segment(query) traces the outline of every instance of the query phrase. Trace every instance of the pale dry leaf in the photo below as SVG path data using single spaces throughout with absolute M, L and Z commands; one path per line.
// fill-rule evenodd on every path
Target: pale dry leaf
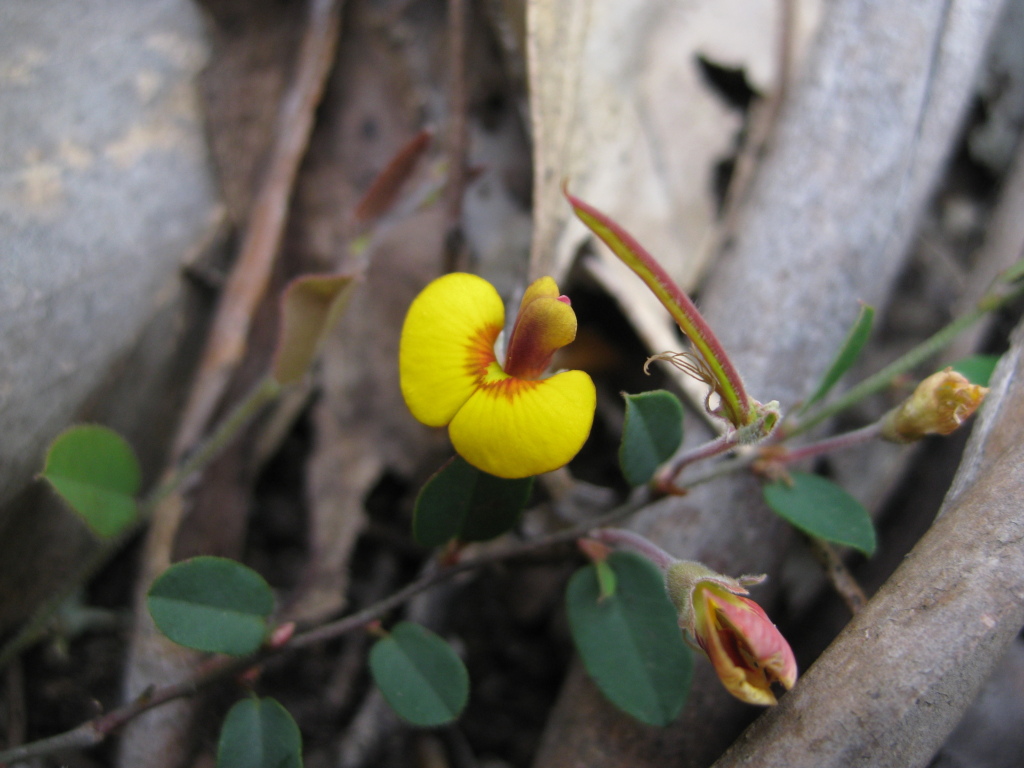
M 781 4 L 775 0 L 661 0 L 642 4 L 594 2 L 590 0 L 532 0 L 528 5 L 528 50 L 535 153 L 535 220 L 531 273 L 564 276 L 588 235 L 560 194 L 565 179 L 574 194 L 603 210 L 633 233 L 685 290 L 694 288 L 708 259 L 716 212 L 714 180 L 717 165 L 734 154 L 745 116 L 708 85 L 701 72 L 700 58 L 726 69 L 742 71 L 752 87 L 762 94 L 772 90 L 779 29 L 777 18 Z M 601 245 L 591 272 L 617 300 L 640 335 L 654 352 L 679 345 L 668 315 L 655 305 L 647 289 Z M 818 15 L 818 0 L 801 0 L 794 37 L 801 44 L 813 33 Z

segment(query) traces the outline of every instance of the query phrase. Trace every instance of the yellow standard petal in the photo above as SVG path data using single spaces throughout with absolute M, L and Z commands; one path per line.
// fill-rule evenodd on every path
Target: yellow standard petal
M 596 405 L 596 390 L 590 377 L 582 371 L 566 371 L 544 380 L 527 381 L 507 376 L 496 363 L 489 367 L 485 380 L 454 417 L 449 428 L 450 437 L 457 452 L 472 465 L 490 474 L 509 479 L 526 477 L 551 471 L 565 465 L 577 454 L 589 435 Z
M 453 273 L 438 278 L 427 285 L 410 306 L 402 330 L 399 354 L 399 369 L 402 394 L 413 416 L 428 426 L 446 426 L 480 385 L 489 366 L 495 362 L 493 346 L 503 327 L 504 311 L 502 300 L 491 284 L 477 276 L 464 273 Z

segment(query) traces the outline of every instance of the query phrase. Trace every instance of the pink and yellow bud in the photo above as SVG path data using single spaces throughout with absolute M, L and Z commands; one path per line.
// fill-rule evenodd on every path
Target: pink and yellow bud
M 975 412 L 988 392 L 987 388 L 973 384 L 964 375 L 947 368 L 923 380 L 910 397 L 884 417 L 882 423 L 882 437 L 893 442 L 908 443 L 932 434 L 947 435 L 954 431 Z
M 725 688 L 734 696 L 747 703 L 764 706 L 778 703 L 771 686 L 776 683 L 788 690 L 795 684 L 797 677 L 796 660 L 788 643 L 758 604 L 747 597 L 746 585 L 760 582 L 764 577 L 745 577 L 734 579 L 717 573 L 696 562 L 677 562 L 666 570 L 666 588 L 679 613 L 679 622 L 687 638 L 706 654 Z
M 455 450 L 469 463 L 485 472 L 504 478 L 521 478 L 558 469 L 574 457 L 589 435 L 596 405 L 596 391 L 589 375 L 580 371 L 565 371 L 543 378 L 555 352 L 576 337 L 576 318 L 567 298 L 560 295 L 552 277 L 537 279 L 526 291 L 510 335 L 504 365 L 498 362 L 494 346 L 504 326 L 504 306 L 495 288 L 478 276 L 455 272 L 432 281 L 413 301 L 403 326 L 399 357 L 400 380 L 403 396 L 412 414 L 427 426 L 447 426 Z

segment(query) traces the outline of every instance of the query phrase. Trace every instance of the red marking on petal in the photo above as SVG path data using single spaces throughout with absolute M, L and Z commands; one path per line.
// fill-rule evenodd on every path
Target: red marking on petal
M 501 331 L 501 327 L 484 327 L 475 333 L 470 339 L 466 349 L 466 370 L 468 374 L 476 378 L 478 382 L 483 382 L 490 365 L 496 361 L 496 356 L 494 350 L 494 345 Z

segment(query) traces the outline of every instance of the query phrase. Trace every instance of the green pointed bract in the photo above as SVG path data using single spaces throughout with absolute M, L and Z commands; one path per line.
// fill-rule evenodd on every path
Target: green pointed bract
M 822 400 L 845 373 L 853 366 L 869 337 L 872 328 L 874 315 L 874 308 L 869 305 L 862 304 L 857 318 L 849 330 L 845 339 L 831 365 L 814 392 L 803 404 L 798 413 L 803 413 L 812 405 Z

